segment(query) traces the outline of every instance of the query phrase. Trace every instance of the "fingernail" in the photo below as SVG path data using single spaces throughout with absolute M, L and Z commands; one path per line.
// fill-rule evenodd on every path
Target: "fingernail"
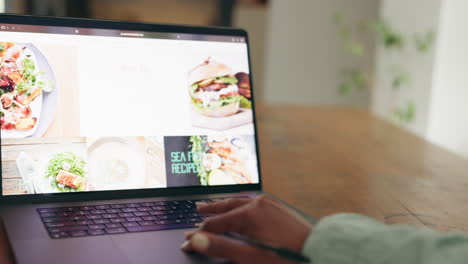
M 209 204 L 205 202 L 196 202 L 195 204 L 198 210 L 200 207 L 203 207 Z
M 196 233 L 192 238 L 191 240 L 193 248 L 194 247 L 200 250 L 204 250 L 208 249 L 210 241 L 209 240 L 207 236 L 199 233 Z
M 183 250 L 187 250 L 188 249 L 189 241 L 184 241 L 181 245 L 181 249 Z
M 194 223 L 196 224 L 194 225 L 198 227 L 198 229 L 203 229 L 203 228 L 205 224 L 205 222 L 200 222 L 202 223 Z

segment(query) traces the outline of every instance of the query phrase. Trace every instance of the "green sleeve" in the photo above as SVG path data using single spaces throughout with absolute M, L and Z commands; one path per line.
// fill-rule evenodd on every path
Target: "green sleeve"
M 311 258 L 313 264 L 376 264 L 380 263 L 391 264 L 429 264 L 442 263 L 449 264 L 468 263 L 468 236 L 458 234 L 440 233 L 427 228 L 398 225 L 387 225 L 363 216 L 351 214 L 338 214 L 322 219 L 304 243 L 303 253 Z

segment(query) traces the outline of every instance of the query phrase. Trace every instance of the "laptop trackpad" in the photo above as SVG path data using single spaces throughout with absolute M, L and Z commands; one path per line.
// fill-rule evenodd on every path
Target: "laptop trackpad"
M 20 249 L 16 255 L 17 263 L 35 263 L 39 264 L 46 263 L 62 263 L 73 264 L 84 263 L 88 264 L 99 263 L 126 264 L 131 262 L 115 245 L 108 236 L 98 236 L 94 237 L 73 238 L 65 239 L 41 239 L 17 240 L 13 242 L 16 249 Z
M 189 231 L 189 229 L 182 229 L 178 230 L 172 230 L 152 232 L 138 233 L 111 236 L 112 240 L 127 257 L 132 260 L 132 263 L 178 263 L 225 263 L 225 261 L 216 261 L 203 256 L 192 254 L 187 254 L 180 250 L 180 246 L 184 241 L 184 232 Z

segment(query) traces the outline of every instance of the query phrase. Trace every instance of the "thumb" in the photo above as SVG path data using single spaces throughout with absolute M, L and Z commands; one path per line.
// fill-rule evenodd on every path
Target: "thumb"
M 275 263 L 280 261 L 276 255 L 250 246 L 223 236 L 200 231 L 193 234 L 182 246 L 183 251 L 194 251 L 210 257 L 213 257 L 225 259 L 238 263 Z

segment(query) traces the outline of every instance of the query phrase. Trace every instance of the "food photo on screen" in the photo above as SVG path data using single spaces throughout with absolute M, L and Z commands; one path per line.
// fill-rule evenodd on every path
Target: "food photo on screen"
M 86 164 L 85 159 L 72 152 L 62 152 L 60 153 L 56 153 L 48 160 L 45 176 L 53 190 L 59 192 L 65 192 L 88 191 L 88 184 L 86 168 Z
M 2 138 L 21 138 L 33 136 L 38 137 L 42 136 L 50 124 L 52 120 L 46 119 L 41 123 L 41 115 L 55 111 L 55 107 L 52 102 L 57 95 L 55 88 L 55 79 L 54 74 L 46 58 L 43 54 L 34 44 L 30 43 L 0 42 L 0 125 Z
M 192 69 L 188 75 L 188 81 L 189 91 L 192 113 L 192 126 L 206 128 L 214 130 L 224 130 L 252 123 L 252 97 L 250 83 L 250 77 L 248 73 L 240 71 L 236 72 L 229 66 L 221 62 L 216 61 L 209 56 L 203 62 Z
M 89 191 L 87 158 L 85 148 L 85 138 L 81 137 L 75 137 L 73 138 L 12 138 L 2 139 L 2 190 L 4 195 L 32 194 L 41 193 L 59 193 L 78 192 Z
M 164 152 L 162 144 L 157 137 L 103 137 L 87 138 L 87 152 L 89 167 L 90 191 L 132 189 L 155 188 L 161 188 L 166 186 Z
M 165 137 L 166 167 L 167 182 L 169 187 L 199 185 L 205 186 L 212 185 L 223 185 L 246 184 L 258 183 L 257 162 L 255 155 L 255 142 L 253 136 L 238 136 L 216 135 L 204 136 L 181 136 Z
M 36 194 L 45 193 L 62 193 L 129 189 L 160 188 L 166 187 L 164 152 L 161 139 L 154 137 L 74 137 L 70 138 L 38 138 L 2 139 L 2 190 L 4 195 Z

